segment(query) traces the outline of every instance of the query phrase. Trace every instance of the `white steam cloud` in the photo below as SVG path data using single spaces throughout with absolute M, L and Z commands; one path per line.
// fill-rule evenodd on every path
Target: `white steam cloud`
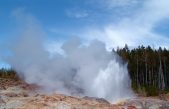
M 113 102 L 120 99 L 129 97 L 133 94 L 130 89 L 130 81 L 127 70 L 127 66 L 122 64 L 118 59 L 118 57 L 115 53 L 107 52 L 104 44 L 98 41 L 94 41 L 88 46 L 80 46 L 80 42 L 77 40 L 73 40 L 66 43 L 62 46 L 63 50 L 64 50 L 65 54 L 64 56 L 57 54 L 50 58 L 40 45 L 37 44 L 39 40 L 35 40 L 33 36 L 28 38 L 34 42 L 28 43 L 23 43 L 24 39 L 19 42 L 13 52 L 14 56 L 8 61 L 19 73 L 24 76 L 26 82 L 30 83 L 34 83 L 44 87 L 46 91 L 56 91 L 67 94 L 76 95 L 80 94 L 85 95 L 104 98 Z
M 105 47 L 105 44 L 96 40 L 92 41 L 88 46 L 84 46 L 80 41 L 80 40 L 76 38 L 69 41 L 63 44 L 61 48 L 64 52 L 64 56 L 57 53 L 51 56 L 44 48 L 43 43 L 43 35 L 38 27 L 34 21 L 33 25 L 26 25 L 22 31 L 20 36 L 16 42 L 17 43 L 12 43 L 11 51 L 13 56 L 7 58 L 6 60 L 19 74 L 23 76 L 26 82 L 30 83 L 34 83 L 39 85 L 43 87 L 45 91 L 54 92 L 58 92 L 66 94 L 75 95 L 84 95 L 104 98 L 112 102 L 116 102 L 118 100 L 125 98 L 131 97 L 132 93 L 130 85 L 130 80 L 127 69 L 127 65 L 121 62 L 120 58 L 113 52 L 108 52 Z M 33 22 L 32 17 L 30 18 L 27 17 L 26 22 Z

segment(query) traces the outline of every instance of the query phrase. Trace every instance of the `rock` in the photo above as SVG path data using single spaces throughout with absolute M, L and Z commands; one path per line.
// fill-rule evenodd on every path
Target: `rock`
M 0 99 L 0 105 L 5 104 L 7 103 L 2 99 L 2 98 L 1 96 Z
M 91 97 L 86 96 L 82 98 L 88 100 L 93 100 L 98 102 L 101 103 L 110 104 L 108 101 L 103 98 Z
M 145 99 L 139 98 L 137 99 L 135 99 L 127 101 L 125 105 L 124 103 L 125 106 L 130 106 L 131 105 L 136 107 L 136 109 L 138 108 L 139 109 L 169 109 L 169 101 L 162 100 L 153 98 L 149 99 L 151 98 L 145 98 L 147 99 L 143 98 Z
M 12 93 L 6 93 L 5 96 L 10 97 L 18 97 L 18 94 L 14 93 L 10 92 Z
M 138 109 L 134 106 L 128 106 L 127 109 Z

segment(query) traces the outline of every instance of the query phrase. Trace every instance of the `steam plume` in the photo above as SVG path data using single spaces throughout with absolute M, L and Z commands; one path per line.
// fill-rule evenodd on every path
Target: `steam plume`
M 62 50 L 64 51 L 64 55 L 56 54 L 51 57 L 49 53 L 44 48 L 43 42 L 43 38 L 40 30 L 38 26 L 34 25 L 35 26 L 27 25 L 23 30 L 18 38 L 17 42 L 12 44 L 11 50 L 13 55 L 6 60 L 19 74 L 23 76 L 26 82 L 30 83 L 34 83 L 39 85 L 43 87 L 45 91 L 52 92 L 58 92 L 71 95 L 84 95 L 104 98 L 110 101 L 114 102 L 120 99 L 125 98 L 132 96 L 132 92 L 130 89 L 130 80 L 128 75 L 127 66 L 126 64 L 122 64 L 119 57 L 113 52 L 106 51 L 105 44 L 99 41 L 95 40 L 91 41 L 91 43 L 87 46 L 83 45 L 78 38 L 73 39 L 66 42 L 62 45 Z
M 51 58 L 50 59 L 45 50 L 43 50 L 41 45 L 36 45 L 39 43 L 37 39 L 35 41 L 31 35 L 31 40 L 34 40 L 33 42 L 29 44 L 27 43 L 23 43 L 25 39 L 21 40 L 13 51 L 14 55 L 9 61 L 14 68 L 24 76 L 26 82 L 31 83 L 35 83 L 39 85 L 44 87 L 48 91 L 58 91 L 62 93 L 71 94 L 81 94 L 85 95 L 105 98 L 109 100 L 114 101 L 131 95 L 130 86 L 130 81 L 129 79 L 126 65 L 121 64 L 117 59 L 116 54 L 106 51 L 105 46 L 103 43 L 96 41 L 91 42 L 90 46 L 80 46 L 80 42 L 77 40 L 73 40 L 65 43 L 62 47 L 65 52 L 65 57 L 58 54 Z

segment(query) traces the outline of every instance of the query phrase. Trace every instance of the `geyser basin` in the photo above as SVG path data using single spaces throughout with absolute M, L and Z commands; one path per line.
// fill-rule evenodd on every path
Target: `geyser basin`
M 59 92 L 64 94 L 75 95 L 80 95 L 104 98 L 112 102 L 116 102 L 118 100 L 130 97 L 132 96 L 132 92 L 130 86 L 130 81 L 127 69 L 127 65 L 121 63 L 120 59 L 114 52 L 110 52 L 106 50 L 104 43 L 97 41 L 93 41 L 87 46 L 82 45 L 79 39 L 71 40 L 63 44 L 62 49 L 64 51 L 64 55 L 56 54 L 51 57 L 47 51 L 43 48 L 43 43 L 33 37 L 32 37 L 25 35 L 20 41 L 15 44 L 16 48 L 12 49 L 13 55 L 8 61 L 18 72 L 24 76 L 26 82 L 31 83 L 37 84 L 44 87 L 43 90 L 50 92 Z M 27 41 L 28 39 L 32 41 Z M 27 43 L 22 43 L 26 41 Z

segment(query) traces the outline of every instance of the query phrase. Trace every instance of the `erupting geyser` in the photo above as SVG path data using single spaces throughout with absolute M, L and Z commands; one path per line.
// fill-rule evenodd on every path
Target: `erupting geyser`
M 30 83 L 34 83 L 44 87 L 45 91 L 53 92 L 58 92 L 73 95 L 85 95 L 95 97 L 99 97 L 104 98 L 110 101 L 114 102 L 120 99 L 125 98 L 132 96 L 132 92 L 130 88 L 130 81 L 127 70 L 127 66 L 121 63 L 119 57 L 113 52 L 108 52 L 105 47 L 104 43 L 97 41 L 93 41 L 87 46 L 81 45 L 79 40 L 72 40 L 62 45 L 62 49 L 64 50 L 64 55 L 56 54 L 51 57 L 48 54 L 43 48 L 43 47 L 36 38 L 32 37 L 30 38 L 22 37 L 22 40 L 18 41 L 14 48 L 12 49 L 13 55 L 8 61 L 12 66 L 14 68 L 25 77 L 26 82 Z
M 75 39 L 65 42 L 61 47 L 63 51 L 62 55 L 58 53 L 51 55 L 44 47 L 40 35 L 36 28 L 31 27 L 27 26 L 29 27 L 22 33 L 22 37 L 18 38 L 17 42 L 12 44 L 12 46 L 10 50 L 12 54 L 10 58 L 9 56 L 6 60 L 18 73 L 24 77 L 25 81 L 29 83 L 34 83 L 42 86 L 45 92 L 55 92 L 72 95 L 80 95 L 104 98 L 112 102 L 115 102 L 120 99 L 127 98 L 132 96 L 132 92 L 130 86 L 130 80 L 127 69 L 127 65 L 121 62 L 120 58 L 115 54 L 117 53 L 106 51 L 105 44 L 96 40 L 91 41 L 90 45 L 85 45 L 81 43 L 79 39 Z

